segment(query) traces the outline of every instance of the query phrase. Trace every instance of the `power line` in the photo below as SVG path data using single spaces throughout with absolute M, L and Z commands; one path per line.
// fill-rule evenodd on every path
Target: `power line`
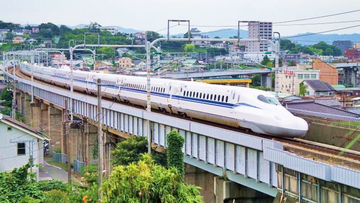
M 287 24 L 273 25 L 276 26 L 300 26 L 315 25 L 331 24 L 351 23 L 354 22 L 360 22 L 360 20 L 352 20 L 350 21 L 336 21 L 330 22 L 310 23 L 294 24 Z
M 313 17 L 305 18 L 294 20 L 283 21 L 277 22 L 272 23 L 274 24 L 279 24 L 283 23 L 296 22 L 310 20 L 322 18 L 331 17 L 341 15 L 357 12 L 359 12 L 360 10 L 360 9 L 358 9 L 356 10 L 349 11 L 338 13 L 325 15 L 321 16 Z
M 324 31 L 312 33 L 300 35 L 295 36 L 285 37 L 283 37 L 287 39 L 294 38 L 303 37 L 308 36 L 320 34 L 331 32 L 343 30 L 357 27 L 360 27 L 360 24 L 352 26 L 350 26 L 341 28 L 335 29 Z

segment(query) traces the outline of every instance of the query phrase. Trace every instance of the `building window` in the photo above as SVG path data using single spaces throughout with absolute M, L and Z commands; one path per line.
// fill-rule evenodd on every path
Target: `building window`
M 316 79 L 316 74 L 311 74 L 311 79 Z
M 310 75 L 308 74 L 303 75 L 305 76 L 305 79 L 309 79 L 310 77 Z
M 298 74 L 298 79 L 303 79 L 303 74 Z
M 25 143 L 17 143 L 17 151 L 18 155 L 25 155 L 26 154 Z

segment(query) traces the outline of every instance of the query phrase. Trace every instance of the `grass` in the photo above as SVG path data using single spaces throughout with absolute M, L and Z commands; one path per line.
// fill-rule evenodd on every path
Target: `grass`
M 360 122 L 352 122 L 343 121 L 339 122 L 332 122 L 331 125 L 342 126 L 349 126 L 360 127 Z

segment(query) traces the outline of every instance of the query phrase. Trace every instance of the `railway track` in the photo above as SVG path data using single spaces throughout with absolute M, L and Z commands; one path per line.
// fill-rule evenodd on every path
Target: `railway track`
M 270 139 L 275 140 L 283 144 L 285 150 L 310 159 L 325 162 L 332 164 L 336 164 L 345 165 L 355 169 L 360 170 L 360 152 L 343 148 L 321 143 L 311 141 L 299 138 L 283 138 L 267 136 L 258 134 L 246 129 L 242 129 L 223 125 L 216 123 L 211 122 L 182 116 L 175 114 L 166 113 L 156 109 L 152 109 L 152 111 L 157 113 L 162 114 L 200 123 L 222 128 L 241 133 L 244 133 L 264 139 Z M 34 78 L 34 80 L 38 83 L 60 89 L 67 89 L 67 88 L 56 86 L 39 80 Z M 24 79 L 31 80 L 31 78 L 23 73 L 18 69 L 17 69 L 15 74 L 19 77 Z M 132 107 L 144 109 L 144 106 L 135 105 L 122 102 L 117 102 L 118 103 Z M 110 102 L 116 102 L 106 98 L 102 98 Z M 86 95 L 84 92 L 76 91 L 81 94 Z M 12 69 L 8 72 L 12 73 Z

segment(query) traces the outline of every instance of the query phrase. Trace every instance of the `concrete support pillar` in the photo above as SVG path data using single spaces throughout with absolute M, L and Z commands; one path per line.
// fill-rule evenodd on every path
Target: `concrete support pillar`
M 40 123 L 41 121 L 40 127 L 41 131 L 45 133 L 47 136 L 49 133 L 49 122 L 48 109 L 48 105 L 44 103 L 41 103 L 40 106 Z
M 98 136 L 97 127 L 91 124 L 88 125 L 87 142 L 88 142 L 87 149 L 88 160 L 91 162 L 93 162 L 98 159 L 96 158 L 95 160 L 93 155 L 94 149 L 94 148 L 98 148 L 97 142 Z
M 62 152 L 64 151 L 61 148 L 62 144 L 66 140 L 62 139 L 64 138 L 63 134 L 64 136 L 62 121 L 62 111 L 56 108 L 49 104 L 47 114 L 48 112 L 48 132 L 47 136 L 48 135 L 50 139 L 50 151 L 54 151 L 56 149 L 61 149 Z
M 185 167 L 185 183 L 192 184 L 201 187 L 201 194 L 203 197 L 204 202 L 211 203 L 236 202 L 249 202 L 268 203 L 272 203 L 275 199 L 272 197 L 247 187 L 225 179 L 203 170 L 197 168 L 193 166 L 186 164 Z
M 204 202 L 211 203 L 215 203 L 216 201 L 216 197 L 214 189 L 215 179 L 216 176 L 203 170 L 197 168 L 193 166 L 186 164 L 185 165 L 185 182 L 188 184 L 192 184 L 201 187 L 201 194 L 203 197 Z
M 24 97 L 23 112 L 22 110 L 24 117 L 24 123 L 29 126 L 31 126 L 31 119 L 32 121 L 31 113 L 32 115 L 31 110 L 31 96 L 29 94 L 25 94 Z
M 272 87 L 272 83 L 271 74 L 261 74 L 261 86 L 265 87 L 270 88 Z
M 36 99 L 35 98 L 33 103 L 31 103 L 31 127 L 32 127 L 37 130 L 41 130 L 41 104 L 39 100 Z

